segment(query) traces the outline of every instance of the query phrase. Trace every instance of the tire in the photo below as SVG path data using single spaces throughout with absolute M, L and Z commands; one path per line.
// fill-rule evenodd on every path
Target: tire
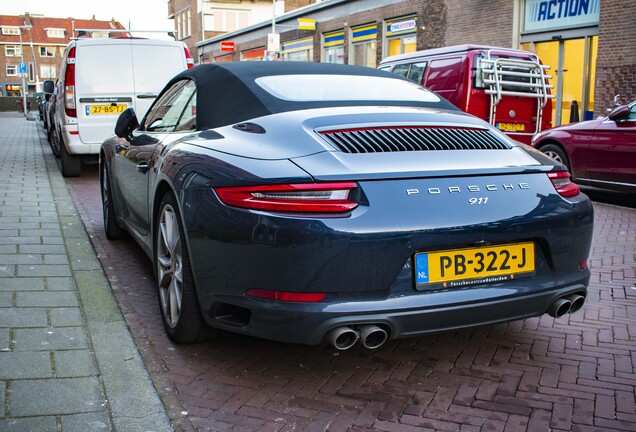
M 81 175 L 81 161 L 80 157 L 69 154 L 63 142 L 60 140 L 59 144 L 61 164 L 61 169 L 63 177 L 77 177 Z
M 165 329 L 171 340 L 177 343 L 190 343 L 205 340 L 211 332 L 211 328 L 207 326 L 202 317 L 198 301 L 186 243 L 184 231 L 177 202 L 173 193 L 169 192 L 163 198 L 156 218 L 154 254 L 155 273 L 157 282 L 159 303 L 161 314 Z
M 111 190 L 110 181 L 106 164 L 104 163 L 102 168 L 101 183 L 101 192 L 103 212 L 103 220 L 106 237 L 111 240 L 121 239 L 123 232 L 117 221 Z
M 548 156 L 554 160 L 566 166 L 567 170 L 571 173 L 571 169 L 569 159 L 565 151 L 559 146 L 555 144 L 547 144 L 538 149 Z
M 60 140 L 55 129 L 51 128 L 47 131 L 47 137 L 52 151 L 56 158 L 60 158 Z

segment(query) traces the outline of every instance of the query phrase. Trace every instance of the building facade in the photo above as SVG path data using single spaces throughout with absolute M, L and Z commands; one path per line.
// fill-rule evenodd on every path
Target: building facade
M 636 2 L 619 2 L 612 0 L 494 0 L 487 2 L 480 0 L 328 0 L 288 12 L 275 19 L 280 40 L 279 52 L 281 60 L 296 60 L 353 64 L 375 67 L 385 57 L 401 53 L 460 44 L 480 44 L 511 48 L 521 48 L 536 52 L 544 64 L 549 65 L 555 100 L 552 120 L 553 126 L 603 115 L 612 104 L 616 94 L 623 103 L 636 99 L 636 52 L 631 45 L 630 35 L 636 30 Z M 200 62 L 239 61 L 263 58 L 253 54 L 267 52 L 271 22 L 262 22 L 243 29 L 212 37 L 197 44 Z M 315 30 L 299 30 L 299 19 L 315 19 Z M 221 50 L 221 41 L 233 48 L 231 52 Z
M 176 39 L 184 42 L 192 54 L 196 63 L 200 63 L 202 59 L 197 56 L 197 44 L 202 41 L 230 32 L 245 28 L 257 23 L 271 21 L 273 15 L 279 16 L 296 9 L 315 3 L 316 0 L 222 0 L 217 1 L 201 0 L 168 0 L 168 18 L 174 20 L 174 28 Z
M 3 96 L 19 96 L 22 91 L 22 77 L 20 73 L 20 63 L 26 63 L 25 81 L 28 95 L 41 90 L 41 83 L 48 79 L 57 79 L 64 50 L 72 37 L 79 36 L 77 29 L 103 30 L 88 33 L 85 37 L 109 37 L 111 30 L 124 30 L 123 25 L 116 21 L 103 21 L 92 19 L 52 18 L 27 14 L 20 16 L 0 16 L 0 89 Z

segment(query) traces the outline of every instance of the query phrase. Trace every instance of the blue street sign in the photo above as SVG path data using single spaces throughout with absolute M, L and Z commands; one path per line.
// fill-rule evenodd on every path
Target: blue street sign
M 19 65 L 19 74 L 22 75 L 26 75 L 27 73 L 27 66 L 26 62 L 20 62 Z

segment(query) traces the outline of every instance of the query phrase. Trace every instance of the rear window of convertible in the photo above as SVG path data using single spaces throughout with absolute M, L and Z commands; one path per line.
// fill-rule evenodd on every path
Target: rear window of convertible
M 420 85 L 405 80 L 372 76 L 320 74 L 322 75 L 300 74 L 298 75 L 280 75 L 260 77 L 255 80 L 258 85 L 275 97 L 284 100 L 300 102 L 317 101 L 403 101 L 426 102 L 439 102 L 440 100 L 436 95 Z

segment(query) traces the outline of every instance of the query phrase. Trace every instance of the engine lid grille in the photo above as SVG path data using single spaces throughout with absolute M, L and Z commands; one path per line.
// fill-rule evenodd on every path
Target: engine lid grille
M 512 148 L 509 144 L 487 129 L 475 128 L 427 126 L 419 126 L 401 127 L 386 127 L 356 128 L 318 132 L 329 142 L 342 152 L 355 154 L 364 153 L 426 151 L 433 150 L 441 151 L 448 150 L 500 150 Z

